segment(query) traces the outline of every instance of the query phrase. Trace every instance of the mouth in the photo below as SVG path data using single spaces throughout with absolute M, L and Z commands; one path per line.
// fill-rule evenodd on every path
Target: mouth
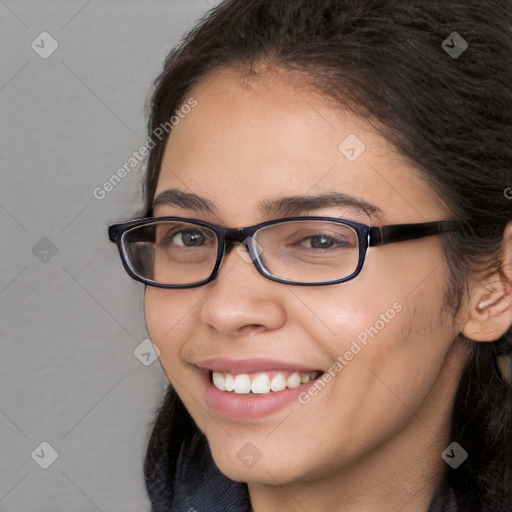
M 217 357 L 201 361 L 195 364 L 202 385 L 204 402 L 207 408 L 215 414 L 230 420 L 249 422 L 264 418 L 280 411 L 287 407 L 300 404 L 299 399 L 302 393 L 307 393 L 310 387 L 315 385 L 325 372 L 302 364 L 266 359 L 253 359 L 237 360 Z
M 293 371 L 289 370 L 277 371 L 263 371 L 248 373 L 239 373 L 237 374 L 226 371 L 217 371 L 209 370 L 209 379 L 211 384 L 220 391 L 238 395 L 264 395 L 278 393 L 287 389 L 292 390 L 319 378 L 324 372 L 320 370 L 312 371 Z

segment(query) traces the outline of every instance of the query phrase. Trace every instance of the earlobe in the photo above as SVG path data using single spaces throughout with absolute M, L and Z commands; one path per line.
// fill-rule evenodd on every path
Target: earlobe
M 491 274 L 481 278 L 480 282 L 474 286 L 470 293 L 469 311 L 466 322 L 461 332 L 465 338 L 477 342 L 491 342 L 500 338 L 511 328 L 512 322 L 512 222 L 507 225 L 504 233 L 502 251 L 502 267 Z

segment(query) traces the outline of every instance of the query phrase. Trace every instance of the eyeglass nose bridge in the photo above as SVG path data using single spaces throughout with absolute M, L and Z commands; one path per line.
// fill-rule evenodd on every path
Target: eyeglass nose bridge
M 255 230 L 250 228 L 224 228 L 221 233 L 221 237 L 224 243 L 224 249 L 227 255 L 233 249 L 234 243 L 238 242 L 245 246 L 249 252 L 249 247 L 247 247 L 246 242 L 247 238 L 252 238 L 252 236 L 255 232 Z
M 253 251 L 254 240 L 253 235 L 257 232 L 257 227 L 247 227 L 245 228 L 222 228 L 217 230 L 217 235 L 219 244 L 217 260 L 214 268 L 208 280 L 210 281 L 216 278 L 222 264 L 227 256 L 234 247 L 234 243 L 239 243 L 245 247 L 247 251 L 249 260 L 247 260 L 242 256 L 243 259 L 247 262 L 252 261 L 259 273 L 267 277 L 267 275 L 264 269 L 260 267 L 254 256 L 254 249 Z

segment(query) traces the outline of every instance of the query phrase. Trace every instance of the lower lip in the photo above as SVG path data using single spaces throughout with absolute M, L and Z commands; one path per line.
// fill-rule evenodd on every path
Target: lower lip
M 298 401 L 298 397 L 302 392 L 307 392 L 308 388 L 314 385 L 316 381 L 311 381 L 294 389 L 287 389 L 276 392 L 270 392 L 266 394 L 237 394 L 233 392 L 222 391 L 215 387 L 210 379 L 210 374 L 208 370 L 200 370 L 201 377 L 205 387 L 205 398 L 207 405 L 222 415 L 231 418 L 251 420 L 264 417 L 273 413 L 288 404 L 294 401 Z

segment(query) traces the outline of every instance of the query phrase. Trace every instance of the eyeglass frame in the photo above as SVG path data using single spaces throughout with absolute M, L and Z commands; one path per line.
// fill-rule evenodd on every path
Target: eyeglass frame
M 227 228 L 202 220 L 171 216 L 165 217 L 149 217 L 113 224 L 108 227 L 109 240 L 117 245 L 124 268 L 132 278 L 147 285 L 160 288 L 179 289 L 198 287 L 213 281 L 217 276 L 225 254 L 226 242 L 239 242 L 245 246 L 253 263 L 260 274 L 274 281 L 286 284 L 302 286 L 321 286 L 342 283 L 353 279 L 359 275 L 363 267 L 368 248 L 386 244 L 417 239 L 438 234 L 459 231 L 460 223 L 456 220 L 446 220 L 420 223 L 398 224 L 383 226 L 372 226 L 348 219 L 334 217 L 304 216 L 288 217 L 259 223 L 248 227 L 238 228 Z M 259 256 L 255 248 L 254 234 L 261 229 L 276 224 L 295 221 L 327 221 L 347 225 L 356 231 L 358 238 L 359 259 L 357 267 L 352 274 L 336 280 L 306 283 L 279 278 L 267 271 L 260 261 Z M 130 265 L 123 249 L 123 235 L 131 229 L 149 224 L 166 221 L 175 221 L 186 222 L 208 228 L 216 234 L 218 244 L 216 262 L 210 275 L 205 279 L 196 283 L 175 285 L 161 283 L 139 276 Z

